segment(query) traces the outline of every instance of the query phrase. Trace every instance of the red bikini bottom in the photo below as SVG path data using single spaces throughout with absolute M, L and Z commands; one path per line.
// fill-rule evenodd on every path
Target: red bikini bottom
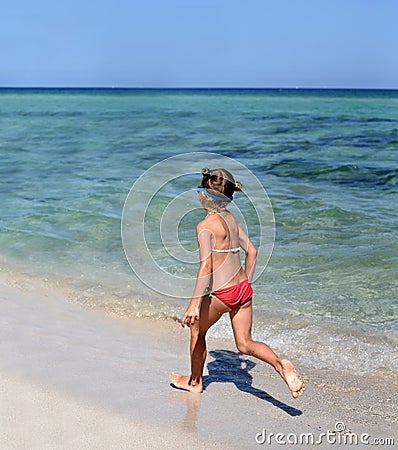
M 227 306 L 232 309 L 238 308 L 247 302 L 251 300 L 253 293 L 252 288 L 248 280 L 241 281 L 241 283 L 211 292 L 215 296 L 220 300 Z

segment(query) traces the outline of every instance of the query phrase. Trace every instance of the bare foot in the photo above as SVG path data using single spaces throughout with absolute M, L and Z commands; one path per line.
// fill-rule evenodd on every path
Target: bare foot
M 191 377 L 187 376 L 183 376 L 176 372 L 172 372 L 169 376 L 170 383 L 177 388 L 185 390 L 196 393 L 200 393 L 203 391 L 202 384 L 202 383 L 194 385 L 191 382 Z
M 281 375 L 287 384 L 292 393 L 293 398 L 297 398 L 303 394 L 305 389 L 303 381 L 299 374 L 295 370 L 293 365 L 290 361 L 286 359 L 282 359 L 281 362 L 282 367 L 282 371 Z

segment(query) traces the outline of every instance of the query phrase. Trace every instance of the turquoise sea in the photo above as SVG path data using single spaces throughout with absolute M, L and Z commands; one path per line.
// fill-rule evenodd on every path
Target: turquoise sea
M 225 90 L 43 89 L 0 89 L 0 212 L 0 250 L 3 267 L 15 268 L 66 287 L 73 293 L 70 299 L 88 307 L 102 307 L 118 315 L 149 316 L 159 320 L 182 315 L 187 301 L 162 295 L 146 287 L 133 273 L 124 254 L 121 237 L 121 218 L 124 202 L 135 181 L 155 164 L 176 155 L 193 152 L 209 152 L 230 157 L 247 167 L 262 183 L 272 204 L 276 227 L 275 246 L 267 268 L 254 285 L 254 336 L 265 341 L 279 352 L 296 359 L 303 366 L 357 371 L 364 374 L 387 370 L 398 371 L 397 338 L 398 312 L 398 191 L 398 91 L 346 90 Z M 150 229 L 156 227 L 162 212 L 161 205 L 179 195 L 181 184 L 197 186 L 200 175 L 190 174 L 188 178 L 168 185 L 158 192 L 158 202 L 146 218 Z M 196 212 L 181 219 L 178 232 L 190 251 L 195 251 L 195 223 L 204 217 Z M 162 237 L 148 230 L 148 245 L 166 268 L 173 265 L 172 258 L 162 252 Z M 254 212 L 247 208 L 245 213 L 252 241 L 259 242 Z M 233 336 L 226 317 L 212 331 L 214 337 Z M 178 166 L 175 173 L 190 169 Z M 143 257 L 137 247 L 137 259 Z M 210 165 L 203 157 L 203 166 Z

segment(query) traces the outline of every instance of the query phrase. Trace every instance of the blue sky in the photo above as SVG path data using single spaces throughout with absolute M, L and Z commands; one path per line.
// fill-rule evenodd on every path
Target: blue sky
M 0 86 L 113 86 L 158 87 L 322 87 L 398 88 L 398 0 L 112 0 L 105 1 L 75 0 L 5 0 L 1 5 L 0 26 Z

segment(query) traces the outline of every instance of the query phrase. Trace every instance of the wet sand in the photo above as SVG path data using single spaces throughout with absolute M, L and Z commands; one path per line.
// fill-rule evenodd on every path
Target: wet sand
M 305 396 L 294 400 L 287 387 L 271 367 L 238 353 L 232 340 L 208 339 L 209 354 L 205 371 L 203 394 L 192 394 L 170 388 L 168 374 L 174 369 L 186 375 L 189 367 L 188 350 L 190 333 L 175 322 L 146 319 L 119 318 L 102 311 L 85 309 L 67 299 L 64 293 L 45 283 L 4 273 L 0 278 L 0 331 L 1 361 L 0 367 L 2 407 L 0 411 L 0 448 L 5 449 L 81 449 L 204 448 L 258 448 L 262 441 L 270 448 L 301 448 L 292 444 L 295 434 L 299 440 L 301 433 L 312 434 L 315 442 L 322 438 L 323 444 L 310 444 L 315 448 L 324 448 L 342 441 L 349 431 L 358 435 L 369 434 L 368 443 L 380 438 L 397 440 L 398 400 L 396 375 L 385 371 L 365 377 L 329 370 L 319 371 L 298 366 L 306 384 Z M 275 440 L 277 433 L 284 433 L 279 439 L 284 445 Z M 390 444 L 377 448 L 394 448 Z M 354 447 L 370 448 L 365 444 Z

